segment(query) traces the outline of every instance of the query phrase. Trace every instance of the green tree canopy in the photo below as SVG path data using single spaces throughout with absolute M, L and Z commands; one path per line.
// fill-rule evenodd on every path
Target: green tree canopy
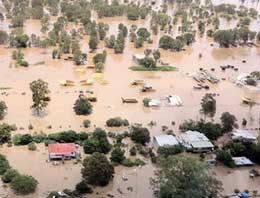
M 85 158 L 83 162 L 83 167 L 81 173 L 82 171 L 82 176 L 86 182 L 92 185 L 97 186 L 106 186 L 113 177 L 114 173 L 114 168 L 108 160 L 104 154 L 98 153 L 94 153 L 94 154 L 90 156 Z
M 159 167 L 155 174 L 156 176 L 151 180 L 151 184 L 153 188 L 155 198 L 164 198 L 168 197 L 181 198 L 200 198 L 204 197 L 219 198 L 222 190 L 222 186 L 221 182 L 216 179 L 208 170 L 205 165 L 193 158 L 188 157 L 172 156 L 173 157 L 163 158 L 159 161 Z

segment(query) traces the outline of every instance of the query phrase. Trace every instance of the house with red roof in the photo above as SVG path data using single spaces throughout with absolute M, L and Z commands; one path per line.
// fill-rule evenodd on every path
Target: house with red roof
M 76 145 L 73 143 L 52 143 L 54 144 L 49 144 L 48 147 L 49 159 L 51 160 L 68 159 L 75 158 L 77 154 L 76 149 Z

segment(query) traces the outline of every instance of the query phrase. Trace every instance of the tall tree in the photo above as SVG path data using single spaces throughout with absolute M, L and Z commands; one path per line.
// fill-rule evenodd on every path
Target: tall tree
M 7 110 L 7 107 L 4 101 L 0 101 L 0 119 L 3 119 Z
M 216 112 L 216 101 L 213 95 L 209 93 L 206 93 L 204 97 L 202 98 L 201 103 L 201 110 L 200 110 L 205 116 L 205 117 L 207 116 L 214 117 L 214 116 Z
M 85 158 L 83 162 L 83 168 L 81 172 L 82 172 L 83 179 L 88 183 L 93 185 L 102 186 L 106 186 L 113 177 L 114 172 L 114 168 L 108 160 L 104 154 L 98 153 L 94 153 L 93 155 Z
M 153 188 L 155 198 L 168 198 L 172 197 L 177 198 L 200 198 L 205 197 L 216 198 L 220 197 L 220 193 L 223 189 L 222 188 L 222 183 L 215 178 L 208 170 L 206 166 L 195 159 L 189 157 L 171 156 L 173 157 L 163 158 L 159 161 L 159 169 L 155 171 L 155 178 L 151 178 L 151 184 Z
M 32 96 L 33 104 L 31 107 L 33 109 L 37 112 L 38 116 L 40 112 L 40 111 L 44 110 L 47 107 L 48 103 L 47 98 L 47 94 L 50 92 L 48 88 L 48 83 L 40 79 L 37 80 L 30 83 L 30 88 L 32 92 Z

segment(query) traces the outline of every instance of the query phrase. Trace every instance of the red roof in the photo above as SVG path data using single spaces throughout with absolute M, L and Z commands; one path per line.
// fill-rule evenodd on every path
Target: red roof
M 48 150 L 49 154 L 64 154 L 62 155 L 67 154 L 73 154 L 75 151 L 75 144 L 73 143 L 56 143 L 52 144 L 49 144 L 48 146 Z

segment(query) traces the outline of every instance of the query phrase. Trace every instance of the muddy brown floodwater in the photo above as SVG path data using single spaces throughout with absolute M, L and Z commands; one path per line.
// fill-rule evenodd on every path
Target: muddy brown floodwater
M 220 48 L 215 44 L 211 46 L 212 40 L 204 38 L 198 38 L 194 44 L 185 51 L 177 53 L 161 50 L 161 59 L 179 68 L 179 72 L 135 72 L 128 69 L 132 65 L 132 54 L 143 53 L 145 48 L 157 48 L 159 36 L 153 38 L 153 44 L 146 44 L 142 49 L 135 49 L 132 43 L 126 42 L 126 47 L 123 55 L 116 55 L 112 50 L 106 49 L 108 54 L 103 78 L 108 81 L 108 85 L 101 85 L 97 83 L 88 87 L 81 87 L 78 81 L 90 78 L 94 71 L 87 68 L 85 73 L 77 73 L 72 62 L 51 59 L 51 49 L 46 50 L 35 48 L 24 49 L 25 58 L 31 65 L 27 68 L 16 68 L 12 63 L 11 56 L 13 49 L 0 46 L 0 68 L 1 74 L 0 87 L 11 87 L 12 89 L 3 91 L 5 95 L 0 94 L 0 99 L 6 101 L 8 108 L 8 113 L 2 122 L 14 123 L 20 128 L 16 133 L 28 133 L 28 127 L 30 123 L 35 127 L 29 133 L 40 132 L 50 133 L 70 129 L 78 131 L 83 130 L 81 122 L 85 119 L 90 119 L 93 125 L 104 127 L 105 122 L 108 118 L 119 116 L 126 118 L 133 123 L 141 123 L 145 125 L 152 120 L 157 122 L 156 126 L 150 128 L 151 135 L 157 135 L 162 133 L 161 126 L 166 125 L 173 129 L 175 135 L 179 133 L 177 126 L 185 119 L 201 119 L 199 112 L 201 98 L 206 92 L 217 93 L 217 111 L 214 121 L 218 121 L 222 112 L 228 111 L 236 116 L 240 125 L 243 117 L 249 120 L 248 127 L 253 128 L 259 127 L 260 112 L 258 104 L 250 108 L 242 104 L 241 97 L 249 96 L 260 103 L 260 97 L 255 94 L 251 94 L 233 84 L 230 80 L 240 73 L 249 73 L 255 70 L 259 70 L 260 58 L 260 48 L 239 47 L 226 49 Z M 40 143 L 36 152 L 28 151 L 27 147 L 1 147 L 0 152 L 6 155 L 11 165 L 22 173 L 32 175 L 40 182 L 36 193 L 25 197 L 45 197 L 47 192 L 53 190 L 62 190 L 67 187 L 71 189 L 81 180 L 80 166 L 68 161 L 65 165 L 55 166 L 46 162 L 47 156 L 47 149 Z M 106 193 L 111 193 L 118 197 L 136 198 L 143 197 L 152 197 L 152 191 L 149 185 L 149 179 L 153 174 L 154 167 L 149 164 L 141 168 L 127 168 L 117 167 L 114 180 L 105 188 L 99 188 L 95 190 L 99 194 L 94 194 L 89 197 L 105 197 Z M 223 182 L 226 193 L 230 193 L 236 188 L 254 190 L 259 190 L 260 179 L 249 179 L 248 168 L 230 170 L 222 167 L 217 167 L 215 171 L 219 179 Z M 45 114 L 39 117 L 35 116 L 30 109 L 31 102 L 31 94 L 28 83 L 39 78 L 48 82 L 51 93 L 51 100 Z M 218 78 L 226 78 L 216 85 L 210 85 L 210 91 L 197 91 L 193 90 L 195 82 L 187 75 L 197 71 L 201 67 L 207 69 L 216 68 L 214 73 Z M 94 104 L 93 113 L 89 116 L 76 116 L 72 108 L 80 90 L 92 90 L 97 93 L 98 102 Z M 171 107 L 163 106 L 159 108 L 144 108 L 142 103 L 143 97 L 158 98 L 168 94 L 177 94 L 183 99 L 183 107 Z M 129 27 L 134 23 L 141 27 L 149 27 L 149 20 L 140 20 L 136 22 L 128 21 L 124 16 L 111 18 L 97 19 L 110 25 L 109 35 L 116 34 L 118 25 L 120 21 Z M 149 84 L 153 85 L 157 91 L 153 93 L 141 94 L 138 87 L 131 87 L 130 82 L 135 79 L 142 79 Z M 26 34 L 40 34 L 40 21 L 30 20 L 26 22 L 25 30 Z M 59 82 L 62 78 L 77 82 L 75 87 L 60 87 Z M 121 97 L 137 98 L 139 104 L 122 104 Z M 237 73 L 231 70 L 222 72 L 219 65 L 234 65 L 239 69 Z M 1 187 L 0 194 L 11 198 L 18 196 L 8 190 Z M 81 43 L 83 51 L 88 52 L 88 37 L 84 37 Z M 259 22 L 252 24 L 252 29 L 259 31 Z M 89 53 L 87 65 L 91 64 L 91 58 L 95 55 Z M 256 5 L 246 2 L 246 6 L 260 8 Z M 102 51 L 105 43 L 101 42 L 98 51 Z M 221 27 L 229 27 L 229 23 L 222 22 Z M 45 61 L 44 65 L 32 65 L 40 61 Z M 121 176 L 127 176 L 129 181 L 123 181 Z M 118 188 L 122 190 L 125 195 L 119 195 Z M 254 135 L 259 135 L 259 131 L 253 130 Z M 129 186 L 133 187 L 133 191 L 126 190 Z M 171 127 L 171 121 L 175 121 L 176 125 Z M 228 2 L 226 1 L 212 1 L 216 3 Z M 48 125 L 52 125 L 52 129 L 47 129 Z M 202 52 L 202 58 L 197 57 Z M 75 27 L 70 24 L 69 29 Z M 229 3 L 238 3 L 233 0 Z M 92 127 L 86 131 L 92 131 Z M 247 60 L 245 64 L 241 62 Z

